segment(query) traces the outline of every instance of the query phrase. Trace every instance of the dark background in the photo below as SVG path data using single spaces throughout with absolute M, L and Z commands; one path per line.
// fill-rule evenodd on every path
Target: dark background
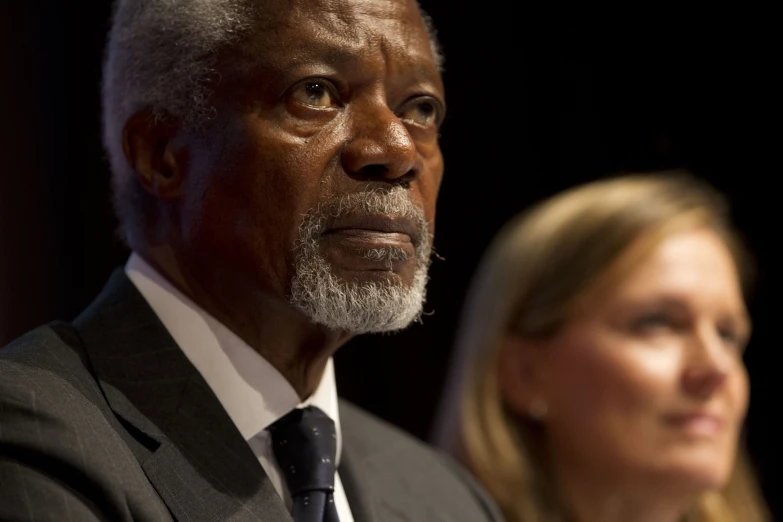
M 572 185 L 612 173 L 683 167 L 712 182 L 730 198 L 736 222 L 757 256 L 761 276 L 757 292 L 749 304 L 756 327 L 746 359 L 753 381 L 747 440 L 773 510 L 783 517 L 781 457 L 783 426 L 779 421 L 777 298 L 781 289 L 779 195 L 780 43 L 771 29 L 772 14 L 756 11 L 710 12 L 688 20 L 683 12 L 646 11 L 584 15 L 564 11 L 549 20 L 529 12 L 458 7 L 454 1 L 423 1 L 438 27 L 445 52 L 449 115 L 443 130 L 442 146 L 447 166 L 438 209 L 437 251 L 446 259 L 433 265 L 425 322 L 399 335 L 362 337 L 347 344 L 336 357 L 341 394 L 420 437 L 427 438 L 448 362 L 455 326 L 471 274 L 497 227 L 533 202 Z M 108 167 L 100 142 L 99 78 L 103 43 L 108 24 L 109 4 L 40 0 L 0 4 L 0 282 L 0 345 L 46 320 L 74 317 L 97 293 L 114 267 L 124 262 L 127 252 L 113 234 L 116 224 L 108 200 Z

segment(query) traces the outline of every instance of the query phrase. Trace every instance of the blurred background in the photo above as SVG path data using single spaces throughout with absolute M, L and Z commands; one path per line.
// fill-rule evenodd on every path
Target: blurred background
M 747 431 L 749 448 L 774 513 L 783 518 L 780 406 L 777 314 L 783 288 L 779 184 L 780 43 L 769 14 L 751 8 L 704 12 L 690 19 L 685 12 L 639 7 L 635 12 L 582 14 L 564 11 L 550 18 L 517 7 L 503 10 L 457 7 L 454 1 L 422 0 L 437 26 L 446 56 L 445 80 L 450 111 L 441 136 L 447 171 L 438 206 L 436 248 L 444 259 L 433 264 L 425 321 L 398 335 L 355 338 L 337 354 L 339 389 L 344 396 L 423 439 L 428 436 L 449 359 L 455 328 L 470 277 L 491 237 L 506 220 L 534 202 L 569 186 L 614 173 L 683 167 L 710 181 L 730 198 L 736 222 L 759 260 L 759 287 L 749 303 L 755 329 L 746 361 L 751 375 L 752 397 Z M 99 81 L 102 51 L 110 10 L 109 2 L 82 3 L 47 0 L 0 2 L 0 345 L 47 320 L 73 318 L 98 292 L 113 269 L 124 262 L 128 253 L 114 235 L 116 224 L 109 202 L 108 166 L 100 141 Z

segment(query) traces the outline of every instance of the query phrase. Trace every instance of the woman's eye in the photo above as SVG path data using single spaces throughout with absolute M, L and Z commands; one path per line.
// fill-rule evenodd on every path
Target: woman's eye
M 438 108 L 434 102 L 423 100 L 414 103 L 400 113 L 399 116 L 401 119 L 409 121 L 422 126 L 435 126 L 438 124 L 439 114 Z
M 741 349 L 743 349 L 745 344 L 735 332 L 731 330 L 718 330 L 718 334 L 722 341 L 727 345 Z
M 310 81 L 299 86 L 293 91 L 292 96 L 295 101 L 308 106 L 319 108 L 329 108 L 336 107 L 337 104 L 328 85 L 324 82 L 316 81 Z
M 672 325 L 672 321 L 664 315 L 658 314 L 653 314 L 642 317 L 636 321 L 636 328 L 643 331 L 653 331 L 673 326 Z

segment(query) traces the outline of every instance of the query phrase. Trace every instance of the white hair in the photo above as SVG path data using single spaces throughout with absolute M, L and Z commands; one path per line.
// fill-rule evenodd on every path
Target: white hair
M 297 246 L 296 274 L 291 287 L 290 303 L 314 322 L 335 330 L 342 330 L 357 334 L 401 330 L 420 318 L 425 298 L 432 239 L 421 210 L 410 201 L 408 191 L 398 186 L 393 189 L 369 191 L 345 196 L 317 207 L 306 215 L 301 226 Z M 393 261 L 409 259 L 408 252 L 400 248 L 373 248 L 360 253 L 363 257 L 388 262 L 389 278 L 382 282 L 355 283 L 342 280 L 333 274 L 329 264 L 318 251 L 319 240 L 331 219 L 352 213 L 369 214 L 379 213 L 389 216 L 406 218 L 415 222 L 419 230 L 419 238 L 414 244 L 416 264 L 412 285 L 408 286 L 390 271 Z
M 141 109 L 148 109 L 156 119 L 172 117 L 192 128 L 209 118 L 217 52 L 238 40 L 251 24 L 251 7 L 245 0 L 117 0 L 105 52 L 102 89 L 103 113 L 103 140 L 111 166 L 115 208 L 122 225 L 131 216 L 139 195 L 139 189 L 131 176 L 124 156 L 122 130 L 128 118 Z
M 212 96 L 217 77 L 216 67 L 217 53 L 240 40 L 252 26 L 261 0 L 116 0 L 105 53 L 102 89 L 103 111 L 103 141 L 111 166 L 115 210 L 123 227 L 122 234 L 127 236 L 129 232 L 126 221 L 132 216 L 141 192 L 130 173 L 123 153 L 122 130 L 129 117 L 141 109 L 148 109 L 155 118 L 173 118 L 190 128 L 196 128 L 209 119 L 213 111 Z M 443 61 L 430 18 L 421 10 L 430 38 L 433 55 L 440 69 Z

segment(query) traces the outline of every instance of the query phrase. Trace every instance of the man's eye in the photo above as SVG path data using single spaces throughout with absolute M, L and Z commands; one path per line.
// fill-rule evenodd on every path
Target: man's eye
M 439 113 L 438 108 L 434 102 L 423 100 L 414 103 L 400 113 L 399 117 L 404 120 L 410 121 L 416 124 L 424 126 L 434 126 L 438 124 Z
M 324 82 L 316 81 L 312 81 L 299 86 L 293 91 L 292 96 L 295 101 L 312 107 L 323 108 L 329 108 L 337 106 L 336 100 L 334 98 L 328 85 Z

